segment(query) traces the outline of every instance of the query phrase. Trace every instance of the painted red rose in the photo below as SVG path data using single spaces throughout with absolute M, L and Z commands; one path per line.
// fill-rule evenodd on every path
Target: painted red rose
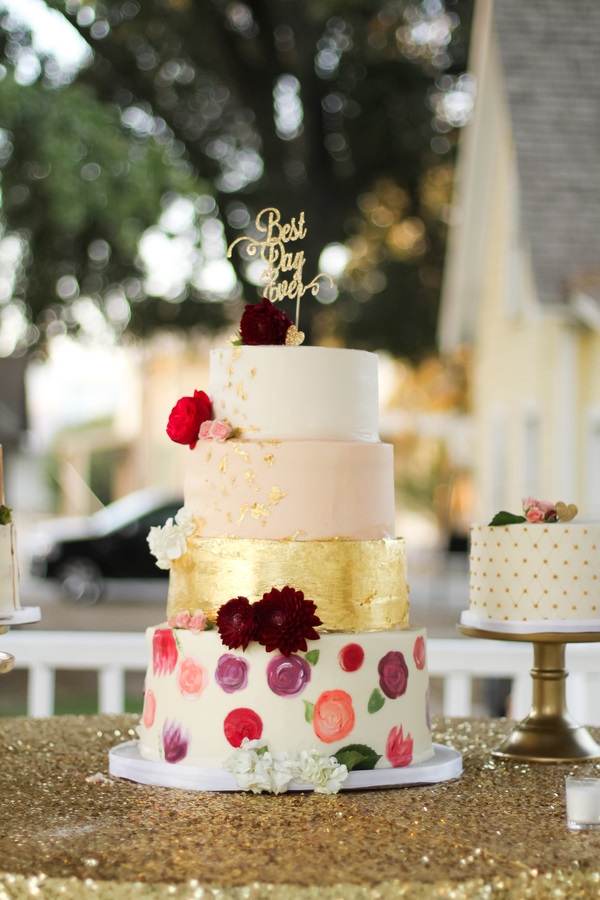
M 263 724 L 259 715 L 251 709 L 247 708 L 236 708 L 227 715 L 224 721 L 224 733 L 226 738 L 230 745 L 237 748 L 241 746 L 243 739 L 256 740 L 262 736 Z
M 178 651 L 173 631 L 169 628 L 156 629 L 153 636 L 153 671 L 155 675 L 163 675 L 170 674 L 174 671 L 177 661 L 178 655 Z
M 391 729 L 386 744 L 386 754 L 387 758 L 393 767 L 403 767 L 408 765 L 412 762 L 413 756 L 413 739 L 409 733 L 404 739 L 402 725 Z
M 378 665 L 379 680 L 381 689 L 386 696 L 391 699 L 395 699 L 403 695 L 406 690 L 408 678 L 408 668 L 405 661 L 404 656 L 400 651 L 389 651 L 380 661 Z
M 169 437 L 175 442 L 189 445 L 192 450 L 196 445 L 202 423 L 212 418 L 212 407 L 210 399 L 204 391 L 194 391 L 193 397 L 187 396 L 179 399 L 170 414 L 166 430 Z
M 351 643 L 344 646 L 340 651 L 338 656 L 339 664 L 343 671 L 350 672 L 357 671 L 363 665 L 364 659 L 364 650 L 358 643 Z
M 426 656 L 425 641 L 423 636 L 420 635 L 416 638 L 413 650 L 413 657 L 418 670 L 423 670 L 426 663 Z
M 283 311 L 279 309 L 267 298 L 263 298 L 262 302 L 246 306 L 240 322 L 240 334 L 243 343 L 247 345 L 281 345 L 285 344 L 287 330 L 294 323 Z

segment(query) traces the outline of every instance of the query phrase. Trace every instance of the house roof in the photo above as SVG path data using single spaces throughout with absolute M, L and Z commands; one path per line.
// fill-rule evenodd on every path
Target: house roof
M 567 300 L 569 283 L 589 271 L 598 270 L 600 259 L 600 1 L 590 0 L 495 0 L 493 10 L 494 23 L 503 67 L 518 164 L 524 234 L 530 245 L 539 298 L 542 303 L 555 303 Z

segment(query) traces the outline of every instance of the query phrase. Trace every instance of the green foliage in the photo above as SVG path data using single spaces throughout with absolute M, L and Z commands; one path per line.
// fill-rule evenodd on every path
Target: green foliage
M 501 511 L 495 515 L 488 525 L 493 526 L 502 526 L 514 524 L 521 524 L 527 521 L 525 517 L 521 515 L 517 515 L 506 511 Z
M 6 525 L 12 523 L 12 508 L 10 508 L 5 505 L 0 505 L 0 525 Z
M 351 744 L 342 748 L 335 753 L 335 757 L 340 764 L 346 765 L 348 771 L 357 770 L 370 770 L 374 769 L 381 756 L 372 749 L 366 745 L 358 744 Z
M 315 649 L 310 651 L 305 654 L 305 658 L 309 665 L 315 666 L 317 663 L 321 652 L 317 649 Z
M 239 287 L 214 291 L 200 276 L 214 255 L 215 225 L 221 225 L 223 247 L 241 234 L 262 207 L 276 205 L 285 220 L 304 209 L 309 230 L 305 247 L 307 276 L 317 272 L 320 251 L 331 242 L 347 243 L 353 258 L 339 285 L 339 300 L 329 307 L 309 299 L 303 306 L 302 329 L 318 342 L 338 336 L 356 346 L 386 349 L 416 358 L 433 345 L 445 239 L 444 217 L 451 180 L 436 179 L 441 188 L 432 203 L 431 176 L 450 168 L 455 132 L 432 111 L 435 96 L 446 89 L 438 78 L 463 71 L 472 0 L 446 0 L 447 10 L 408 0 L 257 0 L 251 4 L 189 3 L 166 4 L 161 0 L 130 3 L 108 0 L 89 6 L 78 20 L 79 5 L 46 0 L 77 29 L 92 51 L 92 61 L 71 81 L 57 75 L 56 63 L 42 59 L 43 76 L 29 85 L 18 84 L 12 72 L 29 38 L 25 29 L 0 30 L 7 73 L 0 81 L 4 141 L 0 140 L 2 183 L 1 230 L 20 236 L 24 250 L 16 276 L 13 302 L 34 325 L 24 340 L 31 344 L 63 329 L 76 333 L 85 327 L 78 297 L 87 297 L 117 334 L 127 329 L 142 336 L 162 327 L 213 329 L 239 319 L 240 301 L 258 297 L 240 257 L 232 259 Z M 192 200 L 196 216 L 186 234 L 193 259 L 174 294 L 149 287 L 140 268 L 138 242 L 176 195 Z M 447 39 L 422 43 L 412 28 L 434 21 L 447 30 Z M 211 226 L 212 250 L 203 229 Z
M 382 708 L 385 703 L 385 698 L 379 689 L 375 688 L 370 696 L 368 703 L 368 712 L 372 714 L 378 711 Z

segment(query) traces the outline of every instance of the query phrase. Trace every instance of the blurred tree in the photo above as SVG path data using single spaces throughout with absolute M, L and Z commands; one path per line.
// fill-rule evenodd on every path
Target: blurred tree
M 321 342 L 341 341 L 415 358 L 433 347 L 451 177 L 455 129 L 466 121 L 472 97 L 472 82 L 463 74 L 472 0 L 259 0 L 97 0 L 46 0 L 78 30 L 89 51 L 75 71 L 67 72 L 53 55 L 36 47 L 36 39 L 15 13 L 3 16 L 0 32 L 0 159 L 2 182 L 0 265 L 0 304 L 5 326 L 23 344 L 34 344 L 59 331 L 96 331 L 102 327 L 144 335 L 164 326 L 214 328 L 239 319 L 241 304 L 257 298 L 257 267 L 236 253 L 229 264 L 223 254 L 228 243 L 249 230 L 259 209 L 276 205 L 286 220 L 304 210 L 309 231 L 305 243 L 307 281 L 318 271 L 320 251 L 333 244 L 331 270 L 340 272 L 335 291 L 321 291 L 320 302 L 303 301 L 301 327 Z

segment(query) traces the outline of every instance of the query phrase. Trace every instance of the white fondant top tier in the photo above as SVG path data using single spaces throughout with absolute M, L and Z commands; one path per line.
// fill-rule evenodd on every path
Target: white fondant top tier
M 211 350 L 209 392 L 215 418 L 226 419 L 233 428 L 239 428 L 245 440 L 304 440 L 308 439 L 378 441 L 378 360 L 375 354 L 365 351 L 337 348 L 270 346 L 242 346 Z

